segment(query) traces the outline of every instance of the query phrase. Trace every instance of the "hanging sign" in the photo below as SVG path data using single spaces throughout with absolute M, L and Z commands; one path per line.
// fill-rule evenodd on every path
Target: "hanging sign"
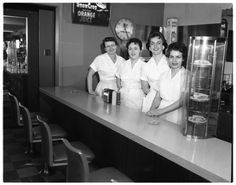
M 178 24 L 178 19 L 176 18 L 168 18 L 167 20 L 165 33 L 165 37 L 168 45 L 173 42 L 177 42 L 178 38 L 177 37 L 178 32 L 177 34 Z
M 72 10 L 72 21 L 73 23 L 88 24 L 93 25 L 108 26 L 110 17 L 110 3 L 73 3 Z

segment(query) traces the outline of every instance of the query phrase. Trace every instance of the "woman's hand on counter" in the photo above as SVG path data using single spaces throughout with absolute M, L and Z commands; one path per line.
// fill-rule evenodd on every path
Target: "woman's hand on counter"
M 89 94 L 92 95 L 96 95 L 96 92 L 94 91 L 89 91 Z
M 151 116 L 159 116 L 163 114 L 162 109 L 151 109 L 153 110 L 149 110 L 146 114 L 146 115 Z

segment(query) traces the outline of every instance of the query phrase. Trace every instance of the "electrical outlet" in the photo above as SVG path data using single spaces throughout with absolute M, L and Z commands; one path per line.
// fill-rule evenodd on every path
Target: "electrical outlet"
M 51 56 L 51 50 L 49 49 L 44 49 L 44 56 Z

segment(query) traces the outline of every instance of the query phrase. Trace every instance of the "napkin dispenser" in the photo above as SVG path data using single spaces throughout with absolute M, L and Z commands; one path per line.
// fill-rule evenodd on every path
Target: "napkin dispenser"
M 112 101 L 112 92 L 115 90 L 112 89 L 106 88 L 103 90 L 103 94 L 102 94 L 104 102 L 109 103 L 113 102 Z

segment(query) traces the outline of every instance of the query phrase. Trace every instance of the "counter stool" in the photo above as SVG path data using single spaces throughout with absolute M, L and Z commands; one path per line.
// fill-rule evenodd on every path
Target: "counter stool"
M 91 173 L 89 173 L 89 167 L 87 159 L 85 154 L 80 150 L 76 148 L 65 139 L 62 139 L 66 149 L 66 153 L 68 158 L 67 175 L 66 174 L 67 182 L 132 182 L 132 180 L 122 173 L 116 169 L 111 167 L 108 167 L 97 170 Z
M 42 160 L 44 165 L 42 170 L 41 173 L 45 175 L 49 173 L 49 167 L 65 166 L 68 164 L 67 161 L 67 154 L 66 156 L 65 148 L 62 142 L 53 142 L 52 139 L 52 134 L 49 125 L 38 117 L 37 116 L 40 126 L 40 128 L 42 136 Z M 95 157 L 94 153 L 85 145 L 82 143 L 78 141 L 73 141 L 75 142 L 72 142 L 73 147 L 74 147 L 82 151 L 85 156 L 87 160 L 91 162 Z
M 11 120 L 12 118 L 12 113 L 11 115 L 12 108 L 9 96 L 9 92 L 8 90 L 4 90 L 3 95 L 3 117 L 4 123 L 5 125 L 5 120 Z
M 22 113 L 22 120 L 24 124 L 24 127 L 27 144 L 27 149 L 25 152 L 26 154 L 30 154 L 34 153 L 34 144 L 37 143 L 41 143 L 42 139 L 39 126 L 32 126 L 32 120 L 28 108 L 20 104 L 19 103 L 20 111 L 21 115 Z M 49 124 L 50 129 L 52 132 L 52 140 L 55 141 L 60 140 L 60 138 L 67 137 L 67 133 L 59 126 L 55 124 Z M 43 119 L 42 117 L 41 119 Z
M 13 120 L 17 125 L 18 126 L 23 126 L 22 119 L 22 115 L 20 113 L 19 102 L 16 96 L 15 96 L 9 92 L 8 94 L 9 96 L 10 101 L 12 106 L 13 116 Z M 30 112 L 30 116 L 32 121 L 32 125 L 38 125 L 37 118 L 36 120 L 36 115 L 40 114 L 41 113 L 34 112 Z
M 11 104 L 13 117 L 13 122 L 17 124 L 17 126 L 23 126 L 23 125 L 20 120 L 21 120 L 20 116 L 19 105 L 18 99 L 12 94 L 10 92 L 8 93 Z

